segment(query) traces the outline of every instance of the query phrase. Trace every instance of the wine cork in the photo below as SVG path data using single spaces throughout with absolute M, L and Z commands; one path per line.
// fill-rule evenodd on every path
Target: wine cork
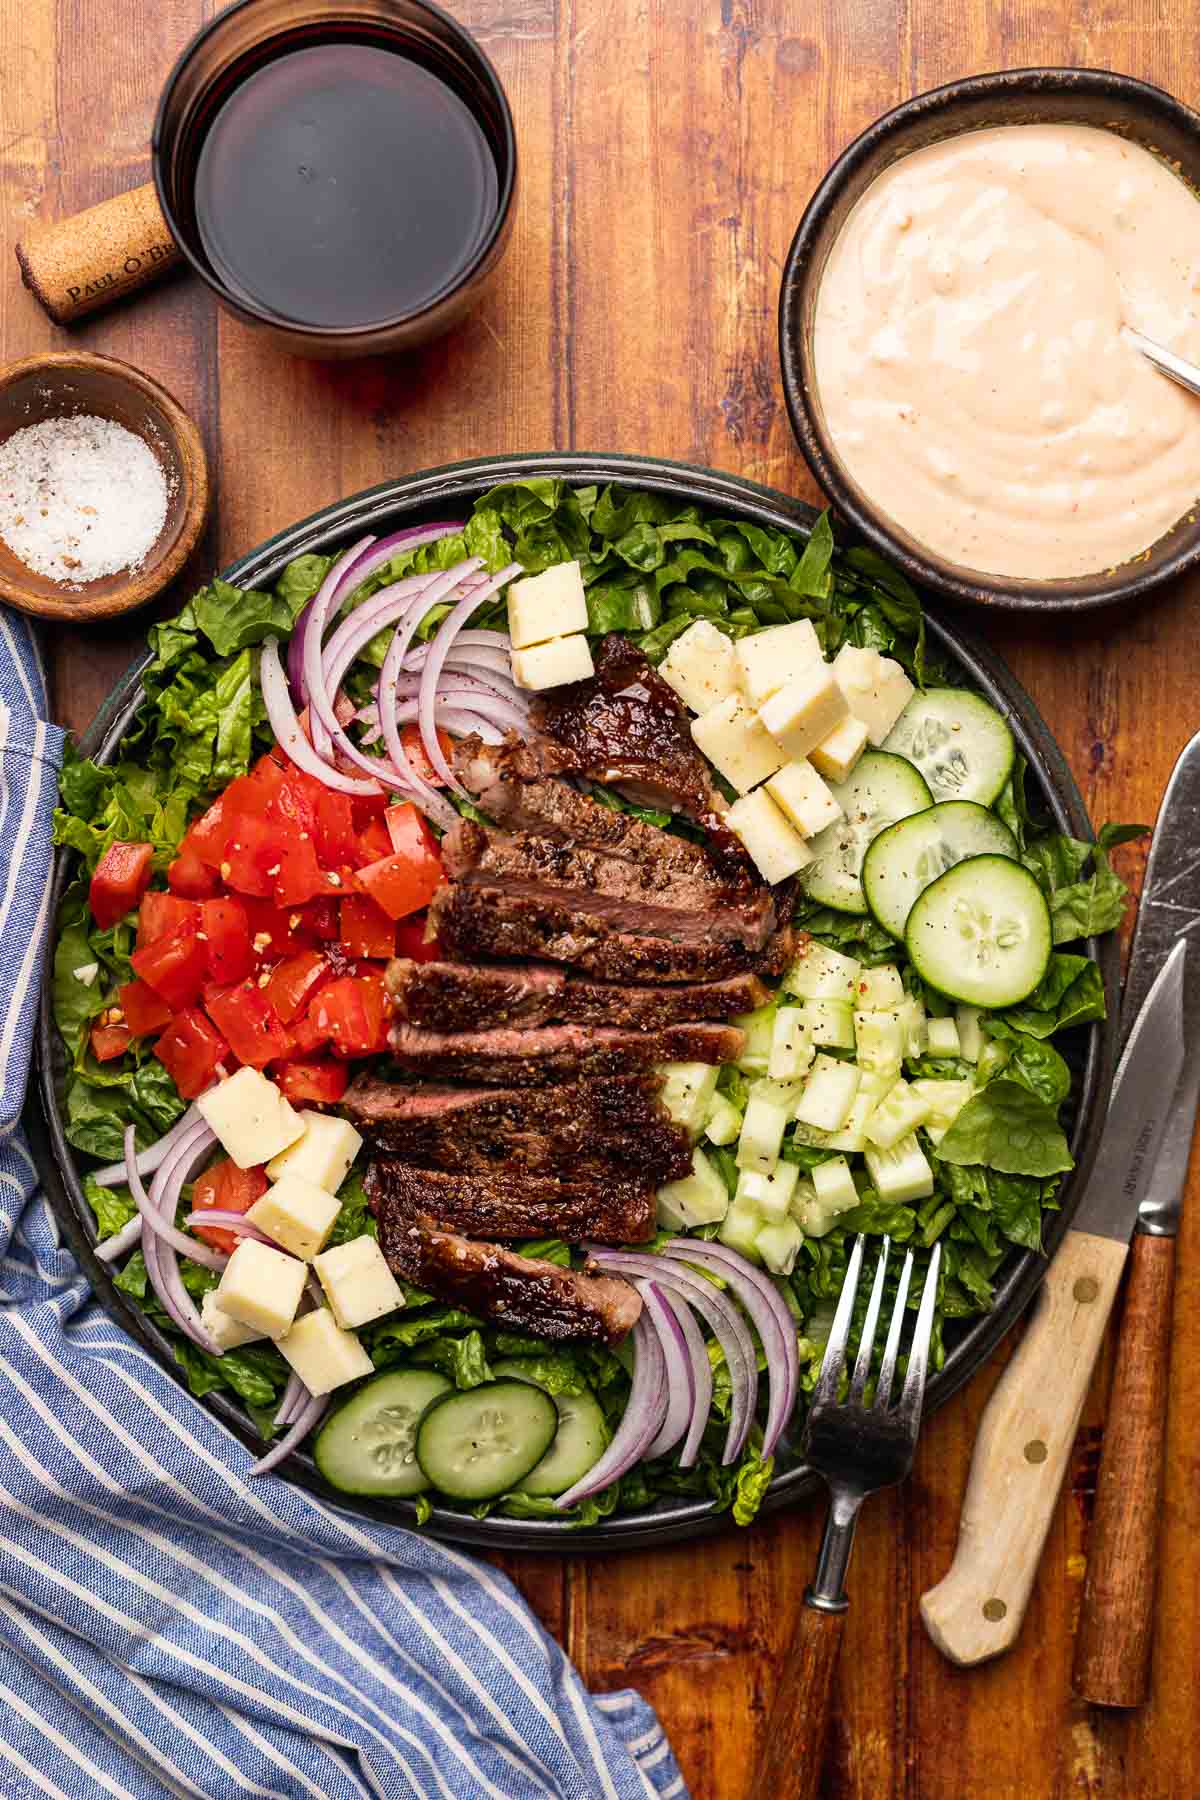
M 151 182 L 66 219 L 40 228 L 15 247 L 24 283 L 54 321 L 65 326 L 154 280 L 175 266 L 182 255 L 167 226 Z

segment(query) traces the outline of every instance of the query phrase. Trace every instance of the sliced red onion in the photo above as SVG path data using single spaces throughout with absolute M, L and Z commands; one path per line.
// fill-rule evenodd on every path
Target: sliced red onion
M 294 1415 L 303 1405 L 306 1398 L 310 1397 L 303 1381 L 296 1372 L 292 1370 L 284 1390 L 275 1417 L 275 1425 L 285 1427 L 291 1422 Z
M 300 614 L 293 629 L 289 645 L 289 671 L 296 707 L 301 708 L 312 700 L 313 690 L 320 686 L 320 654 L 326 627 L 341 579 L 362 552 L 375 542 L 373 535 L 367 535 L 352 546 L 347 554 L 333 563 L 316 593 Z
M 696 1399 L 695 1377 L 686 1340 L 678 1320 L 662 1292 L 653 1281 L 640 1280 L 633 1283 L 642 1295 L 647 1315 L 658 1336 L 665 1364 L 666 1402 L 665 1416 L 658 1432 L 644 1452 L 645 1458 L 651 1460 L 664 1455 L 686 1436 L 695 1413 Z
M 252 1466 L 248 1473 L 252 1476 L 258 1476 L 271 1471 L 286 1458 L 305 1438 L 323 1415 L 329 1404 L 329 1395 L 310 1396 L 293 1418 L 285 1437 Z
M 244 1214 L 222 1209 L 200 1209 L 187 1215 L 183 1223 L 194 1230 L 198 1226 L 209 1226 L 229 1231 L 237 1235 L 270 1244 L 274 1241 L 246 1218 Z M 187 1253 L 197 1260 L 202 1260 L 189 1246 Z M 217 1267 L 216 1263 L 205 1266 Z
M 170 1129 L 151 1146 L 137 1154 L 134 1165 L 142 1176 L 154 1173 L 179 1140 L 201 1115 L 194 1102 Z M 99 1186 L 108 1187 L 127 1183 L 127 1165 L 125 1159 L 90 1173 L 90 1179 Z
M 730 1417 L 722 1459 L 725 1467 L 739 1460 L 754 1420 L 758 1379 L 756 1350 L 751 1333 L 738 1306 L 705 1276 L 652 1254 L 614 1251 L 594 1246 L 589 1253 L 592 1264 L 621 1273 L 653 1279 L 671 1295 L 677 1295 L 703 1317 L 723 1351 L 731 1382 Z
M 398 553 L 422 547 L 465 530 L 465 521 L 448 521 L 404 529 L 377 540 L 366 539 L 338 564 L 338 578 L 335 588 L 334 611 L 360 586 L 369 579 Z
M 513 562 L 466 593 L 442 622 L 432 642 L 422 670 L 419 694 L 419 722 L 423 747 L 430 762 L 448 786 L 465 798 L 467 794 L 455 777 L 442 751 L 435 728 L 434 707 L 444 662 L 455 640 L 471 615 L 492 595 L 521 573 L 521 564 Z M 380 709 L 386 735 L 387 715 L 381 693 Z
M 665 1304 L 670 1308 L 683 1337 L 693 1379 L 694 1399 L 692 1414 L 679 1457 L 679 1467 L 684 1468 L 694 1467 L 711 1410 L 713 1387 L 713 1372 L 705 1341 L 689 1305 L 681 1296 L 662 1289 Z
M 322 652 L 322 680 L 326 692 L 336 689 L 346 671 L 366 645 L 430 584 L 435 577 L 424 575 L 408 578 L 386 586 L 345 617 L 329 639 Z
M 219 1356 L 219 1348 L 209 1335 L 179 1273 L 175 1249 L 154 1229 L 143 1233 L 143 1253 L 149 1279 L 166 1312 L 178 1329 L 206 1352 Z M 135 1168 L 130 1167 L 130 1186 L 137 1204 L 155 1210 L 165 1221 L 174 1219 L 181 1187 L 198 1157 L 208 1153 L 217 1140 L 202 1118 L 182 1139 L 157 1173 L 147 1197 Z M 134 1132 L 131 1125 L 126 1132 L 127 1155 L 133 1158 Z
M 143 1220 L 140 1210 L 115 1234 L 95 1247 L 94 1253 L 99 1261 L 107 1263 L 117 1260 L 141 1240 L 143 1228 Z
M 476 732 L 483 737 L 485 742 L 498 744 L 503 741 L 506 728 L 493 724 L 479 712 L 462 707 L 456 707 L 439 697 L 435 705 L 435 724 L 457 735 L 466 736 Z M 419 704 L 415 699 L 398 703 L 395 713 L 395 724 L 399 727 L 418 719 Z
M 556 1509 L 565 1510 L 617 1480 L 639 1461 L 659 1430 L 667 1405 L 665 1360 L 657 1333 L 644 1317 L 639 1317 L 633 1328 L 632 1337 L 635 1353 L 634 1371 L 629 1400 L 620 1424 L 607 1450 L 579 1482 L 555 1499 Z
M 766 1356 L 769 1384 L 768 1412 L 764 1432 L 762 1459 L 770 1458 L 793 1409 L 799 1378 L 799 1366 L 796 1326 L 782 1298 L 770 1279 L 725 1245 L 691 1239 L 677 1239 L 663 1246 L 661 1254 L 715 1270 L 726 1282 L 749 1313 L 759 1333 Z
M 260 659 L 260 681 L 264 702 L 276 740 L 292 762 L 330 788 L 354 795 L 376 795 L 382 790 L 379 781 L 365 781 L 340 773 L 323 760 L 301 730 L 293 708 L 279 657 L 277 639 L 269 636 L 263 644 Z M 340 730 L 329 706 L 334 730 Z
M 348 737 L 345 728 L 354 717 L 353 705 L 340 694 L 331 700 L 336 721 L 330 740 L 330 751 L 336 766 L 340 759 L 354 769 L 362 769 L 383 785 L 394 789 L 410 799 L 417 798 L 416 776 L 411 777 L 389 760 L 368 756 Z M 420 591 L 397 600 L 378 616 L 378 629 L 394 623 L 397 633 L 417 626 L 427 610 L 426 585 L 423 581 Z M 345 669 L 335 665 L 329 677 L 329 689 L 331 696 Z M 344 648 L 337 661 L 349 661 Z M 340 707 L 345 717 L 337 717 Z

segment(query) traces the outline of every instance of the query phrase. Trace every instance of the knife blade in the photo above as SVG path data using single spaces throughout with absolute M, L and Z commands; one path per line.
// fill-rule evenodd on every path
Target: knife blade
M 1122 1017 L 1127 1033 L 1102 1142 L 1084 1196 L 1043 1283 L 1029 1327 L 984 1410 L 970 1471 L 954 1561 L 944 1580 L 922 1597 L 921 1615 L 933 1641 L 956 1663 L 974 1664 L 1007 1649 L 1018 1634 L 1105 1328 L 1143 1203 L 1152 1211 L 1156 1161 L 1166 1136 L 1184 1059 L 1185 1028 L 1199 1022 L 1200 949 L 1189 958 L 1187 941 L 1200 926 L 1200 738 L 1198 733 L 1181 755 L 1163 799 L 1149 860 Z

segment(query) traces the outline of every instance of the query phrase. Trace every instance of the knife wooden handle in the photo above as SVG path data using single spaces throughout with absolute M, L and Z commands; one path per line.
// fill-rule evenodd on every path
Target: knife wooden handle
M 1160 1517 L 1162 1501 L 1176 1240 L 1139 1234 L 1134 1238 L 1117 1359 L 1108 1408 L 1072 1683 L 1079 1697 L 1103 1706 L 1134 1707 L 1145 1701 L 1149 1688 Z
M 957 1548 L 947 1576 L 921 1598 L 921 1615 L 932 1640 L 952 1662 L 972 1665 L 1006 1650 L 1017 1637 L 1061 1486 L 1102 1339 L 1128 1252 L 1125 1242 L 1069 1230 L 1049 1267 L 1024 1337 L 1002 1375 L 982 1417 L 964 1497 Z

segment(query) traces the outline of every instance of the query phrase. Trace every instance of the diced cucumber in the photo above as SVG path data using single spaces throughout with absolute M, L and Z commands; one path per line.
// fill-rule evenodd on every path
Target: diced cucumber
M 856 1065 L 819 1054 L 815 1060 L 802 1094 L 795 1107 L 795 1117 L 799 1122 L 826 1132 L 836 1132 L 845 1125 L 858 1090 L 861 1074 Z
M 864 1071 L 850 1112 L 843 1126 L 835 1133 L 822 1134 L 823 1147 L 845 1153 L 862 1152 L 866 1146 L 866 1127 L 879 1101 L 892 1085 L 889 1076 Z
M 685 1129 L 694 1140 L 701 1134 L 716 1090 L 719 1068 L 699 1062 L 661 1064 L 658 1071 L 664 1079 L 660 1097 L 672 1120 Z
M 959 1033 L 956 1021 L 952 1016 L 928 1019 L 927 1034 L 928 1052 L 931 1057 L 959 1057 L 961 1053 Z
M 781 1276 L 790 1275 L 794 1266 L 797 1253 L 803 1241 L 803 1233 L 799 1225 L 792 1219 L 786 1218 L 781 1221 L 764 1225 L 757 1234 L 756 1247 L 764 1265 L 771 1273 Z
M 765 1222 L 774 1222 L 786 1217 L 800 1177 L 799 1165 L 781 1160 L 771 1174 L 765 1175 L 752 1170 L 742 1171 L 739 1177 L 734 1204 L 754 1208 Z
M 905 1051 L 905 1035 L 902 1017 L 900 1011 L 878 1011 L 874 1012 L 856 1012 L 853 1019 L 856 1039 L 856 1062 L 861 1069 L 894 1077 L 899 1071 Z
M 911 1058 L 919 1058 L 925 1054 L 928 1041 L 928 1018 L 923 1000 L 917 995 L 907 994 L 900 1008 L 900 1013 L 904 1056 Z
M 900 1009 L 905 999 L 905 992 L 899 969 L 889 963 L 873 969 L 863 969 L 857 980 L 854 997 L 855 1010 L 865 1012 Z
M 825 946 L 815 939 L 811 939 L 804 946 L 796 960 L 782 977 L 783 990 L 802 999 L 829 999 L 850 1003 L 853 999 L 856 984 L 862 977 L 862 965 L 857 960 Z
M 559 1415 L 553 1401 L 542 1389 L 523 1380 L 489 1381 L 470 1389 L 452 1393 L 435 1402 L 423 1415 L 416 1433 L 416 1455 L 427 1480 L 451 1498 L 469 1501 L 491 1499 L 516 1487 L 539 1464 L 555 1439 Z
M 598 1460 L 609 1442 L 609 1434 L 601 1408 L 592 1394 L 586 1391 L 577 1395 L 551 1394 L 558 1416 L 558 1428 L 553 1442 L 541 1460 L 519 1484 L 518 1491 L 537 1496 L 556 1496 L 574 1485 Z M 492 1365 L 496 1379 L 512 1379 L 540 1386 L 534 1373 L 537 1363 L 526 1359 L 508 1359 Z
M 898 820 L 929 807 L 933 801 L 927 785 L 909 760 L 879 751 L 866 751 L 847 781 L 830 789 L 844 815 L 811 840 L 812 860 L 802 873 L 801 882 L 808 896 L 819 904 L 856 915 L 869 911 L 860 878 L 864 859 L 872 840 Z
M 881 1200 L 898 1204 L 908 1204 L 918 1199 L 927 1198 L 933 1193 L 934 1183 L 932 1170 L 914 1134 L 901 1140 L 888 1150 L 868 1148 L 865 1153 L 866 1166 L 872 1182 Z
M 968 858 L 989 853 L 1017 860 L 1020 850 L 1011 832 L 991 811 L 972 802 L 947 801 L 897 822 L 873 841 L 863 862 L 862 887 L 872 914 L 893 937 L 902 938 L 911 908 L 919 893 L 950 868 Z
M 807 1007 L 822 1003 L 806 1002 L 804 1007 L 780 1006 L 776 1013 L 767 1072 L 773 1079 L 794 1080 L 804 1075 L 812 1061 L 814 1054 L 814 1039 L 812 1030 L 806 1016 Z
M 453 1388 L 447 1377 L 430 1369 L 408 1369 L 379 1375 L 366 1383 L 325 1421 L 314 1443 L 314 1458 L 319 1471 L 331 1485 L 346 1493 L 408 1498 L 426 1490 L 430 1484 L 416 1457 L 415 1440 L 418 1424 L 429 1405 Z
M 826 999 L 804 1000 L 800 1009 L 805 1027 L 813 1044 L 825 1045 L 831 1048 L 853 1050 L 856 1043 L 853 1012 L 848 1004 Z
M 985 1039 L 980 1023 L 981 1009 L 971 1005 L 961 1005 L 956 1008 L 955 1016 L 958 1030 L 959 1044 L 958 1054 L 966 1061 L 978 1063 L 984 1049 Z
M 748 1204 L 740 1204 L 736 1201 L 731 1204 L 718 1229 L 717 1240 L 753 1261 L 758 1262 L 757 1239 L 763 1221 L 756 1208 Z
M 929 1113 L 923 1128 L 933 1143 L 938 1143 L 975 1091 L 973 1082 L 965 1079 L 948 1080 L 925 1078 L 910 1083 L 911 1089 L 925 1100 L 929 1108 Z
M 859 1196 L 846 1156 L 837 1156 L 815 1166 L 810 1173 L 817 1205 L 832 1214 L 841 1213 L 857 1205 Z
M 930 1102 L 901 1078 L 878 1103 L 866 1127 L 865 1135 L 870 1145 L 878 1149 L 889 1149 L 926 1122 L 931 1112 Z
M 745 1039 L 743 1050 L 735 1065 L 744 1072 L 754 1074 L 765 1074 L 767 1070 L 775 1022 L 776 1003 L 771 1003 L 751 1013 L 734 1018 L 731 1023 L 743 1032 Z
M 990 854 L 961 862 L 925 889 L 913 906 L 906 931 L 906 943 L 912 963 L 925 981 L 951 999 L 993 1009 L 1016 1005 L 1036 988 L 1047 968 L 1052 949 L 1051 921 L 1046 901 L 1033 875 L 1020 864 Z
M 729 1201 L 726 1185 L 718 1170 L 699 1148 L 692 1151 L 692 1173 L 687 1176 L 661 1186 L 656 1195 L 657 1221 L 660 1227 L 669 1230 L 686 1231 L 702 1225 L 717 1222 L 724 1217 Z
M 718 1093 L 713 1098 L 704 1129 L 704 1134 L 713 1145 L 724 1146 L 735 1141 L 740 1132 L 742 1115 L 738 1108 L 725 1096 Z
M 792 1117 L 798 1092 L 798 1085 L 764 1079 L 757 1082 L 751 1088 L 739 1138 L 736 1159 L 738 1169 L 751 1169 L 768 1175 L 776 1166 L 784 1132 Z
M 973 801 L 987 807 L 1000 795 L 1011 772 L 1015 754 L 1013 736 L 1006 722 L 988 703 L 965 689 L 929 688 L 913 696 L 885 741 L 885 750 L 907 759 L 919 769 L 935 799 Z

